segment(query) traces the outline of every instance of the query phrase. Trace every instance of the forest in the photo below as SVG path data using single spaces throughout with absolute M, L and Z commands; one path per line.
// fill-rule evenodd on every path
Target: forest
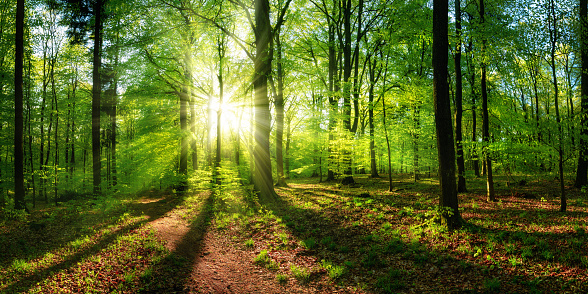
M 588 0 L 0 0 L 0 248 L 0 293 L 587 293 L 588 283 Z

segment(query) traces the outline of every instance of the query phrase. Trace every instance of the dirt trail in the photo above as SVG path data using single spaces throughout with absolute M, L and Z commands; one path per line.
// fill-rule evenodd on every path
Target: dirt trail
M 150 221 L 150 225 L 154 228 L 158 237 L 163 240 L 167 249 L 191 262 L 190 268 L 191 272 L 185 280 L 181 293 L 338 293 L 337 289 L 324 289 L 325 285 L 321 285 L 319 289 L 310 285 L 300 285 L 295 279 L 291 278 L 283 285 L 278 283 L 275 278 L 275 273 L 261 267 L 254 265 L 252 261 L 257 253 L 253 250 L 243 250 L 233 241 L 221 232 L 214 229 L 214 222 L 210 225 L 204 225 L 197 222 L 190 224 L 186 218 L 182 217 L 183 213 L 182 209 L 173 209 L 161 215 L 159 210 L 169 209 L 169 205 L 176 201 L 171 198 L 160 198 L 158 199 L 143 199 L 139 201 L 150 206 L 144 211 L 147 215 L 161 216 Z M 178 288 L 168 290 L 177 294 Z

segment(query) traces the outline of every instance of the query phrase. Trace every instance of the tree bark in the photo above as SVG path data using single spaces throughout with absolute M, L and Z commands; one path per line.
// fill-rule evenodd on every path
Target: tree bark
M 254 132 L 255 139 L 254 156 L 255 168 L 253 180 L 255 189 L 258 194 L 259 198 L 262 202 L 271 202 L 275 200 L 277 196 L 273 187 L 272 171 L 269 147 L 269 141 L 271 122 L 268 93 L 268 77 L 271 73 L 271 66 L 272 58 L 269 53 L 272 36 L 270 20 L 269 15 L 270 9 L 268 0 L 255 0 L 255 34 L 256 54 L 254 63 L 255 69 L 255 75 L 253 84 L 255 93 L 254 102 L 254 121 L 255 119 Z
M 578 188 L 588 185 L 588 50 L 587 46 L 588 38 L 588 0 L 580 0 L 580 8 L 581 34 L 580 41 L 582 70 L 581 73 L 581 118 L 579 144 L 580 149 L 574 186 Z
M 15 204 L 14 208 L 17 210 L 21 210 L 26 209 L 24 183 L 24 164 L 23 141 L 23 64 L 24 42 L 24 0 L 17 0 L 16 23 L 15 50 L 15 123 L 14 146 L 14 151 L 15 193 L 14 198 Z
M 567 205 L 564 183 L 563 155 L 563 137 L 559 106 L 559 93 L 555 59 L 558 37 L 556 13 L 555 12 L 555 1 L 551 0 L 550 14 L 550 24 L 552 25 L 550 29 L 551 56 L 551 65 L 554 90 L 554 98 L 556 117 L 556 122 L 558 130 L 558 146 L 556 147 L 558 152 L 558 165 L 560 188 L 560 197 L 561 202 L 560 207 L 560 211 L 565 212 Z
M 448 229 L 452 230 L 460 227 L 461 223 L 460 213 L 458 209 L 458 202 L 455 177 L 455 155 L 451 116 L 451 111 L 449 93 L 449 86 L 447 82 L 448 48 L 448 2 L 443 0 L 434 0 L 433 5 L 433 51 L 432 55 L 433 61 L 433 87 L 435 120 L 439 167 L 439 179 L 441 190 L 441 196 L 439 200 L 439 206 L 441 207 L 443 220 Z
M 218 74 L 219 90 L 219 102 L 217 112 L 217 138 L 216 151 L 215 166 L 214 177 L 216 181 L 216 185 L 219 186 L 222 184 L 220 172 L 221 165 L 222 139 L 222 108 L 224 96 L 224 77 L 223 72 L 225 53 L 226 51 L 225 46 L 226 46 L 225 42 L 224 37 L 220 37 L 217 44 L 217 49 L 219 60 L 219 70 Z
M 377 60 L 378 59 L 374 58 L 373 63 L 368 58 L 369 73 L 370 85 L 369 83 L 368 102 L 368 120 L 370 140 L 370 170 L 372 178 L 378 178 L 379 176 L 377 168 L 376 158 L 375 141 L 374 113 L 375 104 L 374 101 L 374 88 L 377 81 L 376 70 L 377 64 Z
M 94 24 L 94 38 L 93 61 L 92 113 L 92 152 L 93 174 L 93 193 L 97 195 L 101 194 L 101 158 L 100 151 L 101 147 L 100 136 L 100 118 L 101 96 L 101 63 L 102 29 L 102 16 L 103 0 L 97 0 L 94 6 L 94 15 L 95 19 Z
M 352 67 L 351 46 L 351 18 L 352 10 L 351 6 L 352 2 L 351 0 L 344 0 L 343 11 L 344 30 L 343 43 L 343 122 L 343 126 L 349 133 L 344 136 L 353 136 L 351 122 L 351 84 L 350 80 Z M 352 184 L 355 182 L 352 174 L 352 153 L 349 147 L 345 146 L 342 152 L 342 159 L 344 176 L 342 180 L 342 184 Z
M 284 120 L 284 86 L 283 79 L 284 81 L 282 48 L 280 36 L 281 30 L 278 28 L 274 35 L 276 48 L 277 58 L 277 94 L 275 98 L 276 124 L 276 154 L 277 182 L 277 186 L 286 186 L 284 171 L 283 146 Z
M 463 98 L 461 62 L 461 7 L 460 0 L 455 0 L 455 8 L 457 44 L 456 46 L 455 61 L 456 88 L 455 101 L 455 134 L 457 161 L 457 171 L 458 175 L 457 192 L 466 192 L 465 167 L 463 147 L 462 128 L 462 121 L 463 111 L 462 102 Z
M 483 149 L 483 158 L 486 170 L 487 188 L 487 201 L 496 201 L 493 179 L 491 159 L 488 150 L 488 144 L 490 143 L 489 126 L 488 101 L 486 79 L 486 63 L 484 59 L 485 57 L 485 46 L 486 40 L 482 39 L 482 48 L 481 52 L 482 56 L 481 71 L 481 84 L 482 102 L 483 124 L 483 137 L 482 139 L 484 144 Z M 479 0 L 479 7 L 480 21 L 483 25 L 484 21 L 485 13 L 484 0 Z
M 336 93 L 338 91 L 337 87 L 338 83 L 336 80 L 338 76 L 337 71 L 338 71 L 337 54 L 335 38 L 335 22 L 327 15 L 328 29 L 328 57 L 329 61 L 328 74 L 328 90 L 329 112 L 329 120 L 328 127 L 329 139 L 327 167 L 327 177 L 326 181 L 335 181 L 335 173 L 333 169 L 335 158 L 333 154 L 332 142 L 334 141 L 334 133 L 336 122 L 336 118 L 338 110 L 338 101 Z M 336 6 L 335 4 L 333 10 L 335 10 Z

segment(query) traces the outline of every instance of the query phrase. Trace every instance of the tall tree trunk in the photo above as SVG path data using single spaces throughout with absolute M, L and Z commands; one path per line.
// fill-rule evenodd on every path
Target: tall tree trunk
M 369 73 L 370 85 L 369 83 L 368 102 L 368 120 L 370 140 L 370 169 L 372 178 L 379 178 L 376 161 L 375 138 L 374 115 L 374 109 L 375 105 L 374 100 L 374 88 L 377 81 L 376 71 L 377 63 L 377 58 L 374 58 L 373 63 L 368 58 Z
M 285 174 L 286 178 L 290 178 L 290 155 L 291 135 L 291 120 L 293 119 L 289 115 L 286 119 L 286 134 L 285 155 L 285 163 L 284 161 L 285 169 Z
M 466 192 L 465 168 L 462 133 L 462 118 L 463 114 L 462 99 L 463 94 L 462 83 L 461 58 L 461 7 L 460 0 L 455 0 L 455 11 L 456 21 L 455 25 L 456 29 L 457 40 L 455 58 L 456 91 L 455 98 L 455 127 L 457 162 L 457 171 L 458 175 L 457 192 Z
M 16 25 L 15 48 L 15 122 L 14 145 L 14 162 L 15 194 L 14 198 L 16 211 L 26 209 L 24 183 L 24 165 L 23 142 L 23 64 L 24 42 L 24 0 L 17 0 Z
M 472 109 L 471 107 L 472 115 L 472 128 L 471 139 L 474 144 L 471 150 L 471 160 L 475 175 L 478 179 L 481 176 L 480 173 L 479 159 L 477 149 L 475 144 L 477 143 L 477 125 L 476 98 L 476 94 L 475 79 L 476 75 L 475 70 L 475 63 L 473 57 L 473 43 L 471 39 L 470 39 L 466 48 L 466 55 L 468 63 L 468 69 L 470 73 L 470 85 L 471 93 Z
M 481 64 L 481 85 L 482 101 L 483 123 L 483 157 L 486 169 L 487 187 L 487 197 L 488 201 L 496 201 L 494 187 L 491 161 L 488 149 L 488 144 L 490 143 L 489 126 L 488 101 L 486 79 L 486 62 L 484 61 L 485 55 L 485 48 L 486 40 L 482 39 L 482 48 L 481 52 L 483 60 Z M 479 0 L 479 6 L 480 22 L 484 24 L 485 13 L 484 0 Z
M 224 96 L 224 80 L 223 71 L 226 48 L 225 49 L 226 44 L 223 36 L 219 38 L 217 45 L 217 49 L 219 60 L 218 83 L 219 81 L 219 107 L 217 111 L 217 140 L 216 149 L 215 168 L 214 177 L 216 180 L 216 185 L 220 186 L 222 182 L 221 181 L 220 170 L 221 166 L 222 138 L 222 108 Z
M 338 96 L 336 95 L 338 82 L 336 80 L 338 76 L 338 71 L 337 54 L 335 38 L 335 22 L 331 18 L 327 17 L 328 27 L 328 57 L 329 61 L 328 74 L 328 90 L 329 112 L 328 135 L 329 142 L 328 146 L 327 175 L 327 181 L 335 181 L 335 172 L 333 171 L 333 167 L 335 160 L 334 151 L 332 147 L 334 139 L 334 132 L 336 123 L 338 108 Z M 337 6 L 334 4 L 333 15 Z
M 255 64 L 255 77 L 253 82 L 255 95 L 254 100 L 254 117 L 255 123 L 254 127 L 255 145 L 254 150 L 255 172 L 253 180 L 255 189 L 259 195 L 259 199 L 263 202 L 270 202 L 275 200 L 277 196 L 273 187 L 272 171 L 269 147 L 270 124 L 271 122 L 268 93 L 268 77 L 271 73 L 271 68 L 272 58 L 269 52 L 272 39 L 272 30 L 270 22 L 270 9 L 268 0 L 255 0 L 255 19 L 256 29 L 255 34 L 256 52 L 254 66 Z
M 359 116 L 359 99 L 362 81 L 359 76 L 359 56 L 361 40 L 363 35 L 362 28 L 362 18 L 364 2 L 363 0 L 359 0 L 358 6 L 357 21 L 357 31 L 356 42 L 354 50 L 354 66 L 353 87 L 353 91 L 354 117 L 353 124 L 351 128 L 351 133 L 355 134 L 357 132 Z
M 280 35 L 281 31 L 279 28 L 274 34 L 277 56 L 277 94 L 275 98 L 276 124 L 276 154 L 277 182 L 277 186 L 286 186 L 284 171 L 283 146 L 284 116 L 284 85 L 283 80 L 284 80 L 282 48 Z
M 101 147 L 100 136 L 100 118 L 101 96 L 101 74 L 102 28 L 102 16 L 103 0 L 97 0 L 94 6 L 94 14 L 95 18 L 94 25 L 94 38 L 93 61 L 92 113 L 92 153 L 93 175 L 93 193 L 97 195 L 101 194 L 101 156 L 100 151 Z
M 413 108 L 413 130 L 412 134 L 413 154 L 413 179 L 416 183 L 419 179 L 419 145 L 420 123 L 420 101 L 414 101 Z
M 118 179 L 117 178 L 117 155 L 116 151 L 117 145 L 117 125 L 118 87 L 119 74 L 118 73 L 120 54 L 120 50 L 118 49 L 120 46 L 120 36 L 118 32 L 117 32 L 115 44 L 116 48 L 114 59 L 113 72 L 113 76 L 111 93 L 109 109 L 110 127 L 109 133 L 111 165 L 110 169 L 111 175 L 111 181 L 112 187 L 116 187 Z M 118 24 L 120 26 L 120 19 Z
M 343 124 L 344 128 L 350 133 L 343 135 L 351 137 L 348 139 L 353 141 L 353 135 L 351 123 L 351 84 L 350 80 L 352 67 L 351 44 L 351 28 L 352 0 L 344 0 L 343 11 L 344 28 L 343 45 Z M 344 146 L 342 158 L 344 176 L 342 180 L 342 184 L 352 184 L 355 182 L 352 174 L 352 152 L 348 146 Z
M 31 61 L 29 58 L 28 69 L 27 96 L 27 111 L 28 115 L 27 128 L 28 132 L 29 162 L 29 166 L 31 174 L 32 196 L 33 203 L 33 207 L 36 207 L 36 192 L 34 167 L 33 156 L 33 149 L 32 144 L 33 140 L 32 129 L 32 118 L 31 95 L 31 89 L 32 85 L 31 76 Z M 0 193 L 2 193 L 1 189 Z
M 190 131 L 192 156 L 191 157 L 192 164 L 192 170 L 194 171 L 198 170 L 198 154 L 196 132 L 196 105 L 194 97 L 190 97 L 189 103 L 190 111 Z
M 551 0 L 550 15 L 551 23 L 550 32 L 551 54 L 550 53 L 552 74 L 554 89 L 554 98 L 556 117 L 556 122 L 558 130 L 558 144 L 557 148 L 558 154 L 558 165 L 560 188 L 560 194 L 561 200 L 560 211 L 565 212 L 567 207 L 566 197 L 564 184 L 563 153 L 563 137 L 559 107 L 559 93 L 555 59 L 557 43 L 558 39 L 557 22 L 555 10 L 555 1 Z
M 383 123 L 385 136 L 387 145 L 388 165 L 388 172 L 389 188 L 389 192 L 392 192 L 393 189 L 392 178 L 391 153 L 390 143 L 386 122 L 386 114 L 385 95 L 380 98 L 382 99 L 383 115 Z
M 441 191 L 441 195 L 439 201 L 439 205 L 443 210 L 442 216 L 446 226 L 451 230 L 461 227 L 461 220 L 460 213 L 458 209 L 458 203 L 455 174 L 455 155 L 451 116 L 451 112 L 449 92 L 449 86 L 447 81 L 448 49 L 448 1 L 440 0 L 434 0 L 433 5 L 433 89 L 434 103 L 439 169 L 439 179 Z
M 209 94 L 208 97 L 207 118 L 207 129 L 206 150 L 206 156 L 207 168 L 211 168 L 213 163 L 212 158 L 212 138 L 213 134 L 212 129 L 212 116 L 213 118 L 212 112 L 213 114 L 212 105 L 212 95 Z
M 580 152 L 579 151 L 578 161 L 574 186 L 578 188 L 588 185 L 588 48 L 587 44 L 588 40 L 588 0 L 580 0 L 580 6 L 581 34 L 580 41 L 582 70 L 581 73 L 581 118 L 579 142 Z

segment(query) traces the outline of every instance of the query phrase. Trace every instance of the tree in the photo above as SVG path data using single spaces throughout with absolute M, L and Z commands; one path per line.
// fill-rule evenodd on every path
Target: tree
M 449 229 L 454 229 L 460 227 L 461 219 L 458 207 L 458 203 L 455 176 L 455 155 L 451 117 L 451 111 L 449 93 L 449 86 L 447 82 L 448 49 L 448 30 L 447 28 L 448 2 L 441 0 L 434 0 L 433 5 L 433 73 L 433 90 L 435 113 L 435 125 L 437 137 L 437 145 L 439 168 L 439 179 L 441 190 L 441 195 L 439 201 L 439 205 L 442 210 L 443 221 Z
M 489 152 L 489 146 L 490 141 L 489 126 L 488 100 L 487 81 L 487 76 L 486 71 L 487 65 L 485 52 L 486 48 L 486 37 L 482 33 L 482 44 L 481 53 L 482 57 L 481 68 L 481 82 L 482 105 L 483 127 L 483 131 L 482 140 L 484 144 L 483 149 L 483 155 L 484 165 L 486 169 L 487 189 L 487 197 L 488 201 L 496 201 L 494 189 L 494 183 L 492 171 L 492 163 Z M 484 0 L 479 0 L 479 6 L 480 24 L 483 30 L 485 25 L 485 11 Z
M 461 58 L 461 47 L 462 42 L 461 37 L 461 4 L 460 0 L 455 0 L 455 19 L 456 17 L 455 25 L 457 40 L 455 56 L 455 74 L 456 78 L 455 101 L 455 129 L 457 156 L 457 171 L 458 175 L 457 192 L 466 192 L 466 183 L 464 175 L 465 171 L 465 167 L 462 137 L 462 118 L 463 114 L 462 99 L 463 94 L 462 83 Z
M 277 84 L 277 92 L 275 96 L 276 124 L 276 154 L 277 182 L 277 186 L 286 186 L 284 171 L 283 146 L 284 120 L 284 70 L 283 49 L 280 36 L 281 34 L 281 28 L 277 28 L 274 33 L 276 52 L 276 62 L 277 70 L 276 74 Z
M 101 105 L 102 83 L 101 79 L 102 61 L 103 26 L 105 5 L 108 0 L 57 0 L 52 4 L 59 4 L 63 5 L 69 27 L 68 33 L 73 37 L 73 42 L 79 43 L 84 41 L 88 32 L 91 31 L 94 41 L 93 48 L 92 91 L 92 126 L 91 130 L 92 138 L 93 194 L 101 194 L 101 140 L 100 136 L 101 126 Z M 89 26 L 93 23 L 93 27 Z
M 23 63 L 24 41 L 24 0 L 17 0 L 16 23 L 15 50 L 15 122 L 14 145 L 15 195 L 15 209 L 19 210 L 26 209 L 24 183 L 24 164 L 23 141 Z
M 255 173 L 253 180 L 255 189 L 259 194 L 260 199 L 266 202 L 274 200 L 276 196 L 273 185 L 269 147 L 269 140 L 271 125 L 268 92 L 268 77 L 271 73 L 272 56 L 269 54 L 272 37 L 272 29 L 270 21 L 270 9 L 268 0 L 255 0 L 255 37 L 256 53 L 254 63 L 254 79 L 253 83 L 254 91 L 254 119 L 255 123 L 254 128 L 255 145 L 254 149 Z
M 556 120 L 558 135 L 558 146 L 556 147 L 558 154 L 558 166 L 560 186 L 561 205 L 560 209 L 562 212 L 566 211 L 566 197 L 564 185 L 564 178 L 563 157 L 564 153 L 563 146 L 563 138 L 560 113 L 559 108 L 559 92 L 555 57 L 557 48 L 556 48 L 560 33 L 559 32 L 555 8 L 555 0 L 550 0 L 549 23 L 549 38 L 551 47 L 550 54 L 550 64 L 552 72 L 552 80 L 554 88 L 554 103 L 556 115 Z
M 580 149 L 578 159 L 576 175 L 574 186 L 578 188 L 588 185 L 588 48 L 587 44 L 588 40 L 588 0 L 580 0 L 580 36 L 578 39 L 580 40 L 581 70 L 581 99 L 580 126 L 579 147 Z

